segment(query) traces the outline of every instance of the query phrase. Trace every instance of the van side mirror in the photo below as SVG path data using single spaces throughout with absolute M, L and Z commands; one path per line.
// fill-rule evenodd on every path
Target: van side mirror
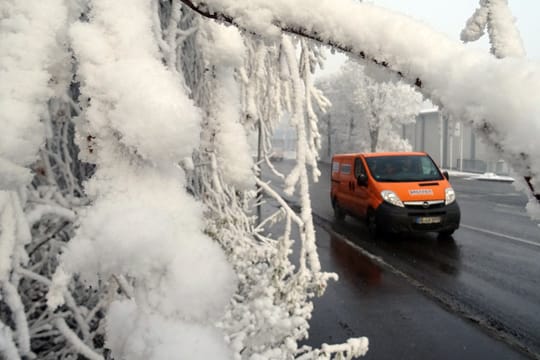
M 360 186 L 367 186 L 368 183 L 366 174 L 360 174 L 357 178 L 357 184 Z
M 449 175 L 448 171 L 443 171 L 443 175 L 448 181 L 449 179 Z

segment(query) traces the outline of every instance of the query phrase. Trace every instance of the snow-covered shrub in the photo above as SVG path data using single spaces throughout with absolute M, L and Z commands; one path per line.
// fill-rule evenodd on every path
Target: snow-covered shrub
M 41 99 L 23 99 L 37 116 L 6 134 L 5 145 L 27 126 L 34 126 L 33 148 L 21 144 L 29 153 L 22 158 L 10 158 L 14 148 L 5 148 L 7 187 L 30 185 L 26 191 L 0 193 L 3 206 L 1 221 L 2 273 L 7 282 L 2 283 L 1 353 L 12 358 L 37 355 L 40 359 L 73 358 L 78 353 L 87 358 L 167 359 L 172 356 L 220 359 L 266 356 L 274 359 L 363 352 L 364 343 L 354 343 L 341 348 L 322 350 L 297 349 L 297 342 L 306 336 L 312 296 L 322 291 L 330 275 L 322 273 L 316 257 L 307 190 L 306 162 L 316 169 L 317 131 L 309 96 L 310 61 L 306 45 L 301 66 L 296 61 L 295 49 L 288 39 L 273 46 L 241 35 L 237 30 L 201 20 L 174 1 L 109 2 L 99 0 L 71 3 L 54 28 L 41 34 L 50 38 L 57 57 L 42 59 L 40 83 L 32 86 L 42 92 Z M 276 122 L 272 114 L 280 114 L 283 102 L 293 103 L 297 128 L 304 133 L 298 152 L 302 155 L 288 186 L 291 190 L 299 180 L 305 210 L 300 218 L 285 203 L 282 212 L 301 229 L 304 243 L 303 267 L 296 273 L 288 258 L 292 241 L 289 233 L 278 239 L 266 238 L 264 225 L 256 227 L 252 215 L 257 171 L 249 152 L 246 133 L 254 128 L 255 114 L 265 114 L 259 121 L 268 140 Z M 290 96 L 267 97 L 258 90 L 283 88 Z M 294 75 L 294 83 L 281 82 L 283 66 Z M 36 177 L 29 185 L 29 171 L 20 166 L 32 166 Z M 288 60 L 280 62 L 280 46 L 286 47 Z M 258 186 L 279 199 L 276 192 L 261 182 Z M 31 10 L 10 3 L 10 11 Z M 270 151 L 269 142 L 265 141 L 265 158 Z M 272 73 L 273 84 L 264 85 Z M 274 214 L 265 224 L 280 218 Z
M 303 42 L 299 64 L 293 45 L 287 37 L 279 43 L 268 45 L 253 37 L 242 38 L 236 29 L 205 22 L 188 13 L 181 20 L 184 34 L 195 30 L 196 35 L 186 41 L 184 51 L 194 51 L 196 58 L 187 58 L 183 68 L 191 69 L 186 74 L 186 82 L 193 92 L 196 102 L 204 111 L 201 144 L 194 158 L 194 166 L 188 171 L 192 192 L 207 205 L 206 232 L 222 245 L 238 277 L 238 288 L 218 326 L 225 331 L 235 359 L 291 359 L 296 357 L 315 358 L 348 352 L 358 355 L 366 349 L 366 342 L 360 342 L 341 348 L 337 351 L 321 351 L 298 347 L 298 341 L 307 336 L 312 308 L 311 297 L 323 293 L 327 281 L 334 275 L 321 272 L 315 249 L 313 227 L 307 189 L 307 164 L 316 166 L 318 134 L 311 102 L 313 98 L 325 105 L 324 98 L 311 96 L 315 90 L 310 81 L 312 61 L 317 59 L 318 49 Z M 254 186 L 256 170 L 249 156 L 246 133 L 260 128 L 263 160 L 270 166 L 268 159 L 271 149 L 269 140 L 283 110 L 289 110 L 300 134 L 297 150 L 297 165 L 288 178 L 289 189 L 294 189 L 299 182 L 303 209 L 299 217 L 269 185 L 256 180 L 260 191 L 280 202 L 280 208 L 257 226 L 253 218 Z M 291 262 L 292 243 L 291 230 L 293 226 L 300 229 L 303 252 L 300 269 L 295 269 Z M 285 221 L 285 233 L 279 236 L 267 237 L 265 229 L 276 221 Z M 222 145 L 232 140 L 241 151 L 232 152 Z M 230 94 L 243 94 L 241 102 Z

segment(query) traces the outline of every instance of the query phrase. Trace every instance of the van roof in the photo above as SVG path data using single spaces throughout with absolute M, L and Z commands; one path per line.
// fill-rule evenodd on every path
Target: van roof
M 351 157 L 360 156 L 369 157 L 390 156 L 423 156 L 427 154 L 424 152 L 376 152 L 374 153 L 357 153 L 337 154 L 333 155 L 333 158 L 344 157 Z

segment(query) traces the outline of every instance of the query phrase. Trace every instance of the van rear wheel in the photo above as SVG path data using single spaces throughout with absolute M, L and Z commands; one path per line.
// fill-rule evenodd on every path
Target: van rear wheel
M 334 216 L 335 220 L 340 222 L 343 221 L 344 221 L 346 215 L 344 211 L 340 206 L 337 200 L 334 200 L 333 203 Z

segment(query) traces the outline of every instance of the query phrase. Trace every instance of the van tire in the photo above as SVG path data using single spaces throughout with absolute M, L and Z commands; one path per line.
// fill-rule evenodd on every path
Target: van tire
M 372 209 L 368 209 L 366 217 L 366 223 L 368 230 L 371 235 L 375 237 L 379 235 L 381 231 L 377 225 L 377 222 L 375 213 Z
M 440 231 L 438 235 L 438 238 L 441 239 L 450 239 L 452 235 L 455 231 L 456 230 L 446 230 L 444 231 Z
M 334 217 L 336 221 L 340 222 L 344 221 L 346 215 L 344 211 L 339 205 L 338 201 L 335 198 L 333 202 Z

